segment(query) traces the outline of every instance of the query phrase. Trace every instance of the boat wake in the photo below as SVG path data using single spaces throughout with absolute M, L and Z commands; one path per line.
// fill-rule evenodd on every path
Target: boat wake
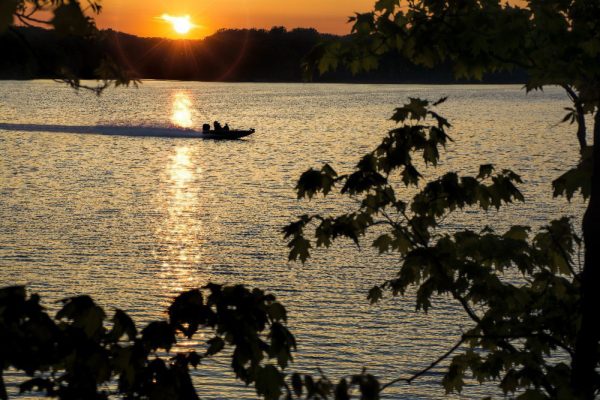
M 148 137 L 196 138 L 221 139 L 235 139 L 250 135 L 253 131 L 233 131 L 230 133 L 216 133 L 212 132 L 206 133 L 198 130 L 168 126 L 150 126 L 102 125 L 91 125 L 87 126 L 35 124 L 24 124 L 0 123 L 0 131 L 34 132 L 84 134 L 119 136 Z

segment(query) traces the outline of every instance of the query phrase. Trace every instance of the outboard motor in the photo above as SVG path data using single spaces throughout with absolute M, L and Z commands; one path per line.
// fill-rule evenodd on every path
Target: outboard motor
M 202 128 L 203 132 L 207 132 L 210 131 L 210 124 L 204 123 L 206 124 L 203 124 Z

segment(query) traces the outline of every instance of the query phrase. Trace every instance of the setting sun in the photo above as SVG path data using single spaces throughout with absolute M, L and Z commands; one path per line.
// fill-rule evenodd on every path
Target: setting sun
M 168 14 L 164 14 L 159 18 L 171 24 L 173 28 L 173 30 L 179 34 L 187 34 L 192 29 L 197 26 L 191 22 L 189 15 L 181 16 L 172 16 Z

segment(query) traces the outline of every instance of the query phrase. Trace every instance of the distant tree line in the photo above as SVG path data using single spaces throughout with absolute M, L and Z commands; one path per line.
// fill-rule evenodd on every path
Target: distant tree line
M 300 82 L 306 79 L 301 67 L 304 58 L 317 44 L 342 38 L 318 32 L 314 29 L 297 28 L 289 31 L 282 27 L 275 27 L 269 30 L 259 29 L 233 29 L 221 30 L 202 40 L 173 40 L 161 38 L 143 38 L 110 30 L 103 31 L 94 38 L 66 36 L 56 32 L 34 27 L 21 27 L 6 32 L 0 36 L 0 51 L 3 57 L 0 61 L 0 79 L 18 79 L 51 78 L 67 75 L 92 78 L 107 51 L 132 77 L 142 79 L 267 82 Z M 417 67 L 400 57 L 389 55 L 382 58 L 378 69 L 355 75 L 343 69 L 312 77 L 315 82 L 441 83 L 468 82 L 455 80 L 450 68 L 443 65 L 432 69 Z M 523 83 L 527 78 L 522 71 L 508 73 L 492 74 L 485 77 L 483 82 L 494 83 Z

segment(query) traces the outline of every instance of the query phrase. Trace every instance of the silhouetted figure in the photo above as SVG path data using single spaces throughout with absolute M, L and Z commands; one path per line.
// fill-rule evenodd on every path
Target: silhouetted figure
M 226 123 L 224 127 L 223 126 L 224 131 L 229 132 L 230 130 L 230 128 L 227 123 Z
M 210 131 L 210 124 L 206 123 L 204 125 L 203 123 L 202 130 L 203 132 L 207 132 Z
M 218 132 L 223 130 L 221 129 L 223 129 L 221 125 L 218 121 L 214 121 L 213 126 L 214 124 L 214 130 Z

